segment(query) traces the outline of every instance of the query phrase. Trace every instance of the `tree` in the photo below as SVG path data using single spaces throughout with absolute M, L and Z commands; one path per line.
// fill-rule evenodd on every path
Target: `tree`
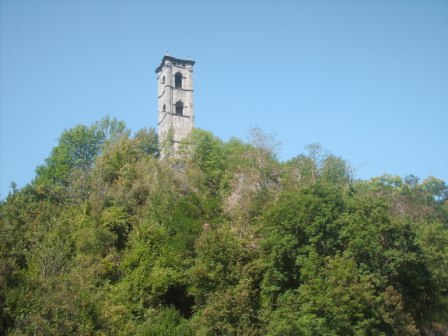
M 223 142 L 210 133 L 199 129 L 194 129 L 186 142 L 186 149 L 189 153 L 189 157 L 188 164 L 198 168 L 204 174 L 205 182 L 209 190 L 215 193 L 218 193 L 226 165 L 226 159 L 224 153 L 224 147 Z
M 58 145 L 54 147 L 49 157 L 45 161 L 45 165 L 37 166 L 36 173 L 37 175 L 35 183 L 46 191 L 50 190 L 53 194 L 57 194 L 60 190 L 65 190 L 65 195 L 70 194 L 71 198 L 79 199 L 83 201 L 87 198 L 88 192 L 88 176 L 96 157 L 102 152 L 104 145 L 118 140 L 120 137 L 129 133 L 124 123 L 107 117 L 102 120 L 89 127 L 82 125 L 78 125 L 71 129 L 64 131 L 59 139 Z
M 290 290 L 281 295 L 279 299 L 278 307 L 271 316 L 268 327 L 268 334 L 273 335 L 351 335 L 382 335 L 379 329 L 380 321 L 376 309 L 375 290 L 370 278 L 359 274 L 354 260 L 343 256 L 338 256 L 322 258 L 316 254 L 312 253 L 303 265 L 301 270 L 303 284 L 296 290 Z
M 107 117 L 91 126 L 77 126 L 64 132 L 33 183 L 21 189 L 12 186 L 12 192 L 0 205 L 0 334 L 93 335 L 145 334 L 150 335 L 384 335 L 448 334 L 448 262 L 448 202 L 445 182 L 433 177 L 425 179 L 387 175 L 365 181 L 352 180 L 346 160 L 322 150 L 321 145 L 310 145 L 306 152 L 285 163 L 278 162 L 273 139 L 257 129 L 250 144 L 234 138 L 225 143 L 209 132 L 195 129 L 178 155 L 158 160 L 158 140 L 154 129 L 142 130 L 131 136 L 123 123 Z
M 87 127 L 83 125 L 78 125 L 71 129 L 64 131 L 61 136 L 58 144 L 52 151 L 51 155 L 46 160 L 46 164 L 37 168 L 37 183 L 48 183 L 66 186 L 68 183 L 70 175 L 74 170 L 78 170 L 86 174 L 93 163 L 94 159 L 100 152 L 104 140 L 103 136 L 96 127 Z
M 267 268 L 264 275 L 262 291 L 267 309 L 274 308 L 280 294 L 290 289 L 297 289 L 302 283 L 301 269 L 303 260 L 305 260 L 311 251 L 315 251 L 322 256 L 328 256 L 333 255 L 340 250 L 342 246 L 339 234 L 341 228 L 338 220 L 344 210 L 345 204 L 340 190 L 329 185 L 316 184 L 298 191 L 285 193 L 281 195 L 276 205 L 267 210 L 261 220 L 259 232 L 262 237 L 262 247 L 264 251 L 264 257 Z
M 153 128 L 147 129 L 145 128 L 138 131 L 134 136 L 134 140 L 138 149 L 144 154 L 151 155 L 158 158 L 160 156 L 160 152 L 157 131 Z
M 253 242 L 241 237 L 228 225 L 222 225 L 216 230 L 208 228 L 202 232 L 201 236 L 197 239 L 195 249 L 197 255 L 193 266 L 189 271 L 191 277 L 190 292 L 195 298 L 195 313 L 193 317 L 193 324 L 200 335 L 259 335 L 260 324 L 258 315 L 259 303 L 258 290 L 261 272 L 257 264 L 258 251 Z

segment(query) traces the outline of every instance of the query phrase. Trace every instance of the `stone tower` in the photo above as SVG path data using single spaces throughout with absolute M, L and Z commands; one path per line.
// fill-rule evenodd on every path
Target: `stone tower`
M 184 138 L 190 133 L 194 126 L 193 82 L 193 66 L 195 62 L 191 60 L 178 59 L 170 56 L 164 56 L 161 63 L 156 70 L 158 85 L 158 127 L 159 141 L 162 146 L 162 157 L 167 154 L 165 147 L 169 136 L 174 142 L 174 148 L 175 152 Z

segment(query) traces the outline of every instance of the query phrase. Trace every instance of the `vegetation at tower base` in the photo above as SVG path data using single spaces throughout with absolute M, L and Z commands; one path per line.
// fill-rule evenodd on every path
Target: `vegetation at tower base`
M 234 138 L 225 143 L 207 131 L 194 130 L 177 156 L 160 160 L 156 132 L 143 129 L 132 136 L 122 122 L 108 118 L 91 126 L 77 126 L 62 133 L 59 142 L 43 165 L 37 168 L 35 181 L 20 190 L 14 189 L 0 207 L 0 334 L 17 335 L 447 335 L 448 328 L 448 186 L 434 176 L 421 181 L 413 175 L 403 178 L 387 175 L 365 181 L 353 179 L 349 165 L 341 158 L 326 152 L 318 145 L 308 145 L 306 152 L 286 162 L 279 162 L 275 154 L 275 141 L 258 130 L 252 130 L 253 142 L 246 143 Z M 172 169 L 176 162 L 182 169 Z

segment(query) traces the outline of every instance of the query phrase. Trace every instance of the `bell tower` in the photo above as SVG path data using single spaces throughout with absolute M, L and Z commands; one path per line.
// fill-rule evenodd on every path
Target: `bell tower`
M 165 55 L 160 64 L 155 71 L 157 75 L 158 89 L 158 130 L 159 140 L 162 147 L 166 146 L 168 140 L 173 140 L 174 144 L 174 152 L 178 149 L 179 145 L 186 136 L 190 133 L 194 126 L 193 82 L 193 66 L 195 62 L 191 60 L 184 60 Z M 167 155 L 166 148 L 162 148 L 162 157 Z

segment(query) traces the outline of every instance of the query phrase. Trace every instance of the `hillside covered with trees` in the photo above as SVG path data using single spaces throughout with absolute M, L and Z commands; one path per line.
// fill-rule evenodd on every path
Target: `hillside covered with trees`
M 160 159 L 156 131 L 143 129 L 132 135 L 123 122 L 106 118 L 90 126 L 77 126 L 64 132 L 44 164 L 37 168 L 34 182 L 19 190 L 13 186 L 11 193 L 0 205 L 0 334 L 15 335 L 279 335 L 448 335 L 448 188 L 444 181 L 431 176 L 423 180 L 411 175 L 404 178 L 388 175 L 366 180 L 355 180 L 346 160 L 325 151 L 317 144 L 307 146 L 305 153 L 281 163 L 275 155 L 275 141 L 255 128 L 248 143 L 235 139 L 223 142 L 208 131 L 194 130 L 179 155 Z

